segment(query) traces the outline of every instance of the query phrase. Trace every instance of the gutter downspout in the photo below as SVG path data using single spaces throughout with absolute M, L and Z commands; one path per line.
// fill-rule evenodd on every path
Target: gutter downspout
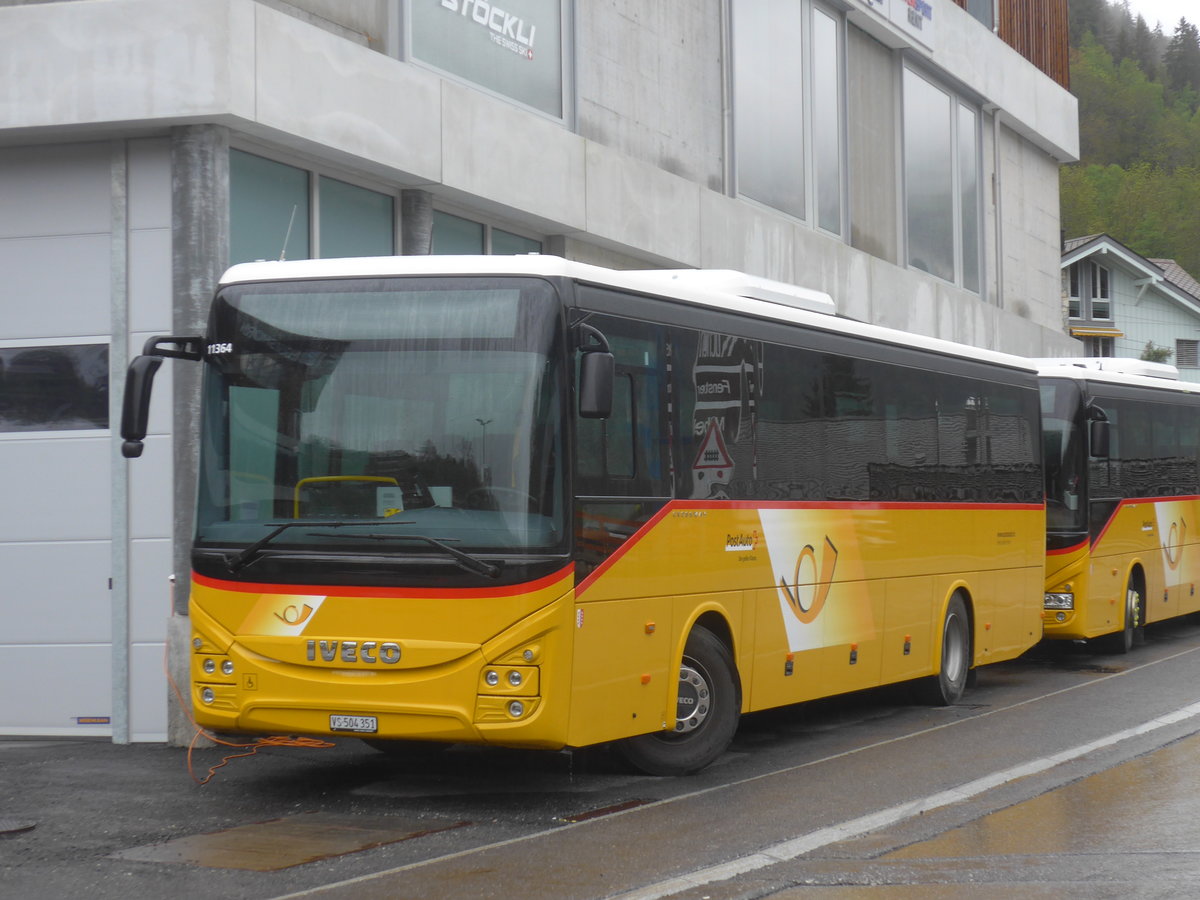
M 1003 196 L 1001 170 L 1001 153 L 1000 138 L 1002 111 L 997 107 L 992 111 L 993 123 L 993 170 L 992 179 L 995 214 L 996 276 L 996 305 L 1000 310 L 1005 308 L 1004 276 L 1003 205 Z

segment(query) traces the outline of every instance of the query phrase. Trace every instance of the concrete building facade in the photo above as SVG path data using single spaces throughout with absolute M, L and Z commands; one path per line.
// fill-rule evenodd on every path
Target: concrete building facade
M 10 474 L 0 515 L 0 682 L 18 685 L 38 672 L 38 691 L 9 691 L 0 706 L 0 734 L 101 734 L 117 740 L 162 740 L 171 728 L 163 663 L 183 658 L 198 392 L 194 368 L 165 366 L 156 391 L 145 457 L 132 466 L 120 457 L 117 427 L 125 364 L 151 334 L 203 332 L 206 303 L 224 267 L 247 259 L 441 252 L 541 252 L 613 267 L 732 268 L 829 292 L 843 316 L 1028 356 L 1065 356 L 1080 350 L 1062 328 L 1057 167 L 1078 155 L 1077 105 L 1067 90 L 997 36 L 988 4 L 891 0 L 511 0 L 501 5 L 475 0 L 72 0 L 0 2 L 0 330 L 0 467 Z

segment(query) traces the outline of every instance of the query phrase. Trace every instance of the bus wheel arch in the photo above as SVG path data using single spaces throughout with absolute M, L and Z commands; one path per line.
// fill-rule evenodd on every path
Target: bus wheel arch
M 1134 562 L 1125 580 L 1121 625 L 1119 630 L 1101 637 L 1096 643 L 1104 653 L 1123 654 L 1130 652 L 1134 646 L 1144 643 L 1147 612 L 1147 592 L 1145 572 L 1140 563 Z
M 941 630 L 937 644 L 938 666 L 935 674 L 919 680 L 914 684 L 914 692 L 919 702 L 936 706 L 949 706 L 960 702 L 967 688 L 974 680 L 974 612 L 968 592 L 960 587 L 951 594 L 941 618 Z
M 706 767 L 724 752 L 736 732 L 741 706 L 741 688 L 734 657 L 731 635 L 727 623 L 718 613 L 700 617 L 689 632 L 679 665 L 679 685 L 675 730 L 654 732 L 621 740 L 613 744 L 615 754 L 633 768 L 645 774 L 667 776 L 692 774 Z

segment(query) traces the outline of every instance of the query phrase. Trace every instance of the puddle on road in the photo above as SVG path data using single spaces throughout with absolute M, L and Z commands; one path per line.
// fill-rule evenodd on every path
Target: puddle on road
M 401 818 L 347 818 L 317 814 L 303 814 L 295 816 L 246 825 L 206 834 L 187 836 L 161 843 L 142 846 L 112 854 L 112 858 L 159 863 L 179 863 L 203 867 L 261 871 L 271 871 L 412 839 L 469 825 L 465 820 L 431 828 L 427 822 Z

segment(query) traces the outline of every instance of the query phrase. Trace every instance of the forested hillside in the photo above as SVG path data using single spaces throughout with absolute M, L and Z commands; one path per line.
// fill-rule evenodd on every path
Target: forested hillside
M 1061 169 L 1062 226 L 1068 238 L 1105 231 L 1144 256 L 1174 258 L 1190 273 L 1200 273 L 1200 33 L 1187 19 L 1175 24 L 1170 35 L 1151 29 L 1140 15 L 1134 18 L 1125 4 L 1102 0 L 1070 0 L 1071 90 L 1079 99 L 1081 162 Z

